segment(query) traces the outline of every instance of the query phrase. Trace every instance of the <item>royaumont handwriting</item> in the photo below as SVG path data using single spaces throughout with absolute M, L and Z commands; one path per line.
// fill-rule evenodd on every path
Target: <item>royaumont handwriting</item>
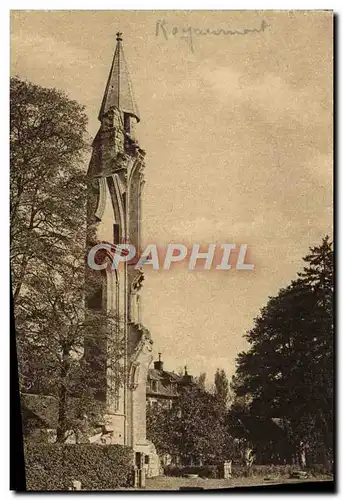
M 215 29 L 209 28 L 195 28 L 191 26 L 169 26 L 165 20 L 158 20 L 156 23 L 155 35 L 164 37 L 165 41 L 177 37 L 185 39 L 188 43 L 192 51 L 194 51 L 193 37 L 211 36 L 246 35 L 253 33 L 263 33 L 269 26 L 266 21 L 262 20 L 259 27 L 247 27 L 240 29 L 219 28 Z

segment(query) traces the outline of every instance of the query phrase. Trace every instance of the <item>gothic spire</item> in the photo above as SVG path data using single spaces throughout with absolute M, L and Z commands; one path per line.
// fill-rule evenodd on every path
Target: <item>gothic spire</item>
M 104 115 L 113 107 L 114 107 L 127 114 L 136 118 L 138 123 L 140 120 L 138 108 L 134 98 L 132 86 L 127 66 L 124 55 L 122 43 L 122 33 L 118 32 L 116 36 L 117 43 L 113 60 L 106 87 L 102 103 L 99 114 L 99 120 L 101 121 Z

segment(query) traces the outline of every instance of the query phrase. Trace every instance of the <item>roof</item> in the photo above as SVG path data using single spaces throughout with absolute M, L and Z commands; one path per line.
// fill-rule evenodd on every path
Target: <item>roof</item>
M 148 385 L 147 386 L 146 393 L 148 396 L 152 396 L 172 398 L 178 397 L 179 393 L 177 392 L 178 386 L 182 384 L 183 377 L 173 372 L 166 371 L 162 370 L 153 369 L 149 369 L 148 374 L 148 381 L 159 381 L 156 391 Z M 173 386 L 177 388 L 176 390 L 172 388 Z
M 165 371 L 166 370 L 149 369 L 148 374 L 148 380 L 164 380 L 172 382 L 181 382 L 182 378 L 183 377 L 173 372 Z
M 165 373 L 167 373 L 170 378 L 177 382 L 180 382 L 182 380 L 183 376 L 181 376 L 173 372 L 166 371 Z
M 176 398 L 180 395 L 179 394 L 178 392 L 172 392 L 169 387 L 161 386 L 155 391 L 153 390 L 149 387 L 147 387 L 146 394 L 147 396 L 154 397 L 162 397 L 170 399 L 172 398 Z
M 163 378 L 162 373 L 158 370 L 153 369 L 149 369 L 148 374 L 148 380 L 162 380 Z
M 138 108 L 134 97 L 132 85 L 123 50 L 121 33 L 117 33 L 117 43 L 113 60 L 106 87 L 102 103 L 99 114 L 99 120 L 113 107 L 114 107 L 136 118 L 138 123 L 140 120 Z

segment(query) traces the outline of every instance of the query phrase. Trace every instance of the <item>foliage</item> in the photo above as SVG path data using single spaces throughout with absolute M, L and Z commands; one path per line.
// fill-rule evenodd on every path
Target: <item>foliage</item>
M 253 477 L 274 478 L 282 477 L 289 478 L 292 473 L 300 468 L 290 465 L 253 465 L 248 472 L 245 466 L 241 465 L 233 464 L 231 468 L 231 478 L 240 478 L 245 477 L 248 475 Z M 220 470 L 220 465 L 212 465 L 189 467 L 171 465 L 164 467 L 164 473 L 166 476 L 181 477 L 187 474 L 197 474 L 201 477 L 214 478 L 218 478 L 222 477 Z M 306 468 L 306 471 L 309 476 L 318 477 L 330 476 L 331 472 L 324 467 L 319 465 Z
M 27 276 L 34 276 L 37 265 L 47 268 L 55 267 L 66 258 L 68 249 L 80 235 L 80 229 L 84 228 L 85 220 L 86 187 L 82 161 L 86 148 L 85 135 L 87 120 L 83 107 L 56 89 L 47 89 L 16 78 L 12 78 L 10 88 L 10 183 L 11 195 L 10 212 L 11 234 L 11 262 L 13 293 L 15 307 L 24 287 L 28 286 L 26 282 Z
M 237 370 L 232 384 L 236 397 L 230 411 L 230 422 L 238 438 L 253 443 L 258 453 L 269 460 L 284 459 L 289 463 L 297 458 L 301 446 L 306 448 L 308 457 L 312 460 L 328 462 L 332 457 L 333 437 L 333 255 L 332 244 L 326 236 L 319 247 L 310 248 L 310 254 L 303 259 L 307 265 L 295 281 L 280 291 L 276 297 L 271 297 L 256 319 L 254 328 L 247 333 L 246 337 L 251 348 L 237 357 Z
M 112 490 L 122 486 L 128 486 L 132 470 L 132 449 L 117 445 L 94 445 L 84 444 L 74 445 L 46 444 L 34 445 L 26 443 L 25 447 L 26 479 L 27 490 L 35 491 L 50 490 L 68 490 L 73 480 L 81 481 L 82 490 Z
M 153 405 L 147 405 L 146 414 L 146 421 L 147 439 L 153 442 L 156 448 L 158 454 L 162 456 L 166 454 L 173 454 L 177 452 L 172 445 L 171 440 L 171 429 L 172 409 L 161 404 L 155 404 Z
M 248 473 L 252 476 L 257 477 L 268 477 L 272 478 L 283 477 L 289 477 L 294 472 L 299 470 L 299 467 L 294 465 L 276 465 L 273 464 L 269 465 L 253 465 Z M 308 475 L 315 477 L 320 476 L 327 476 L 331 474 L 331 472 L 321 465 L 315 465 L 305 469 Z M 246 467 L 239 465 L 232 465 L 232 477 L 245 477 L 247 473 Z
M 213 478 L 219 478 L 220 476 L 219 469 L 219 465 L 213 465 L 195 466 L 191 467 L 189 466 L 183 467 L 185 466 L 179 466 L 169 465 L 164 468 L 164 473 L 166 476 L 181 477 L 187 474 L 196 474 L 200 477 Z
M 83 107 L 56 89 L 46 89 L 14 77 L 11 81 L 11 263 L 19 369 L 20 391 L 52 395 L 58 399 L 58 421 L 57 438 L 61 443 L 65 440 L 67 430 L 78 428 L 85 413 L 96 413 L 99 409 L 96 399 L 117 396 L 122 377 L 122 367 L 119 361 L 124 350 L 121 318 L 103 311 L 101 294 L 99 303 L 85 311 L 85 294 L 90 290 L 102 291 L 103 276 L 97 271 L 90 271 L 85 275 L 87 185 L 83 162 L 86 145 L 86 116 Z M 78 395 L 76 412 L 69 412 L 72 397 Z
M 30 295 L 25 302 L 25 312 L 20 323 L 18 345 L 19 355 L 21 362 L 26 355 L 28 361 L 25 366 L 25 383 L 31 383 L 27 392 L 53 395 L 58 401 L 58 418 L 57 437 L 58 441 L 65 441 L 68 430 L 82 430 L 84 414 L 96 421 L 101 407 L 99 403 L 109 396 L 115 398 L 123 377 L 123 368 L 120 362 L 124 349 L 121 319 L 114 314 L 88 310 L 86 315 L 83 304 L 84 284 L 79 267 L 74 270 L 70 266 L 65 273 L 60 272 L 58 281 L 55 274 L 47 273 L 36 288 L 32 287 Z
M 158 453 L 163 454 L 167 453 L 171 455 L 180 457 L 183 464 L 191 465 L 195 463 L 213 463 L 213 461 L 220 461 L 225 455 L 230 453 L 224 427 L 224 413 L 221 405 L 215 396 L 194 385 L 183 388 L 179 398 L 173 404 L 172 408 L 166 408 L 155 406 L 148 409 L 147 420 L 147 438 L 154 442 Z
M 222 404 L 225 409 L 228 403 L 229 391 L 229 384 L 225 371 L 222 369 L 217 369 L 215 375 L 214 379 L 215 387 L 215 394 L 219 401 L 221 405 Z
M 202 373 L 200 373 L 200 374 L 197 381 L 198 386 L 202 389 L 205 390 L 206 386 L 206 373 L 204 372 Z
M 83 107 L 55 89 L 47 89 L 12 77 L 10 88 L 11 105 L 10 116 L 10 160 L 11 164 L 10 175 L 11 203 L 10 215 L 11 229 L 11 262 L 13 297 L 14 301 L 21 390 L 26 391 L 33 387 L 32 372 L 34 361 L 38 370 L 44 358 L 44 365 L 40 370 L 47 380 L 55 370 L 54 359 L 45 352 L 46 343 L 50 343 L 49 334 L 42 338 L 41 332 L 53 329 L 56 310 L 63 309 L 63 318 L 58 318 L 58 324 L 79 322 L 82 302 L 80 286 L 83 282 L 80 265 L 84 258 L 84 244 L 86 197 L 86 184 L 81 162 L 86 148 L 85 137 L 86 117 Z M 72 322 L 67 320 L 73 310 Z

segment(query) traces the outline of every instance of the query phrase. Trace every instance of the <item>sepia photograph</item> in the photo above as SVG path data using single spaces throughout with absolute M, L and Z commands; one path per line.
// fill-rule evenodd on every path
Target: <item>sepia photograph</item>
M 24 491 L 120 491 L 335 492 L 334 282 L 333 161 L 334 11 L 327 10 L 14 10 L 10 11 L 10 265 L 11 287 L 11 490 Z

